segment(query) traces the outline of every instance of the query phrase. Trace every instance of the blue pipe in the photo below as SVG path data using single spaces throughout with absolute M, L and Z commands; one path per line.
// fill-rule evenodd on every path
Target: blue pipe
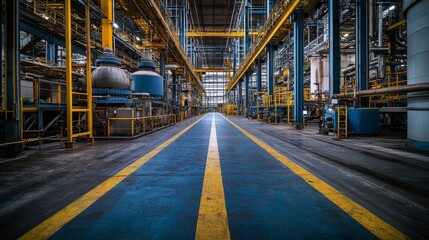
M 260 55 L 257 59 L 257 71 L 256 78 L 257 92 L 261 92 L 262 82 L 262 69 L 261 58 Z
M 293 15 L 294 29 L 294 117 L 295 121 L 294 124 L 296 129 L 302 129 L 304 125 L 303 122 L 304 96 L 304 89 L 303 85 L 304 79 L 304 73 L 303 69 L 304 61 L 304 49 L 303 45 L 304 39 L 303 35 L 304 31 L 304 24 L 303 13 L 302 9 L 297 9 Z
M 357 1 L 356 12 L 356 28 L 357 26 L 356 37 L 357 41 L 356 42 L 356 77 L 359 91 L 366 90 L 368 89 L 368 44 L 369 40 L 368 35 L 368 21 L 367 17 L 368 5 L 367 1 Z M 363 96 L 360 100 L 360 107 L 368 107 L 368 98 Z
M 329 13 L 329 39 L 330 43 L 329 54 L 329 89 L 330 96 L 331 98 L 334 94 L 338 94 L 340 90 L 340 61 L 341 63 L 340 56 L 340 21 L 339 0 L 329 0 L 329 5 L 328 9 Z
M 268 93 L 270 96 L 274 95 L 274 53 L 274 47 L 272 42 L 270 42 L 267 47 L 268 48 L 267 63 L 267 75 L 268 89 Z

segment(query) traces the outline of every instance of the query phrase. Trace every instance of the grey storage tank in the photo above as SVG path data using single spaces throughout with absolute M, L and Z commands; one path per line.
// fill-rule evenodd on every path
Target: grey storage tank
M 408 75 L 408 84 L 412 84 L 429 83 L 429 69 L 428 65 L 429 53 L 429 0 L 404 0 L 403 4 L 404 8 L 404 15 L 407 20 L 407 41 L 408 45 L 407 49 Z M 422 91 L 420 92 L 408 93 L 408 97 L 407 102 L 408 106 L 407 115 L 407 145 L 420 150 L 429 151 L 429 126 L 428 122 L 429 116 L 429 91 Z
M 113 55 L 112 49 L 107 47 L 103 49 L 103 53 L 101 57 L 96 60 L 98 67 L 93 71 L 92 75 L 93 87 L 96 88 L 106 88 L 119 89 L 130 90 L 130 82 L 128 77 L 126 73 L 122 69 L 118 67 L 121 63 L 121 61 L 115 57 Z
M 152 60 L 152 54 L 148 52 L 143 53 L 142 61 L 137 64 L 139 71 L 132 73 L 131 76 L 133 78 L 135 86 L 135 93 L 149 93 L 151 97 L 159 99 L 163 97 L 163 78 L 159 74 L 155 72 L 156 65 Z

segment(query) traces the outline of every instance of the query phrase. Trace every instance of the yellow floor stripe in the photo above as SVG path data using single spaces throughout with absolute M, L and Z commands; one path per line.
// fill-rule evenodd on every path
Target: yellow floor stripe
M 353 218 L 373 234 L 380 239 L 407 239 L 409 238 L 392 226 L 378 217 L 362 206 L 346 196 L 328 184 L 295 163 L 268 145 L 225 117 L 221 116 L 224 118 L 231 124 L 278 160 L 318 191 Z
M 215 120 L 214 113 L 213 115 L 209 146 L 204 178 L 198 219 L 195 239 L 230 239 L 230 235 L 224 193 L 220 163 L 217 139 Z
M 145 155 L 126 167 L 122 170 L 85 194 L 61 210 L 56 213 L 46 220 L 19 238 L 20 239 L 47 239 L 82 212 L 90 206 L 114 187 L 135 171 L 149 160 L 160 152 L 199 122 L 208 115 L 206 115 L 178 133 Z

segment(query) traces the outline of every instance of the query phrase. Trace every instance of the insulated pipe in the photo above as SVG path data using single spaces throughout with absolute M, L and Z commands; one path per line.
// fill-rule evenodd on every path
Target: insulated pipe
M 340 55 L 340 5 L 339 1 L 335 0 L 329 0 L 329 46 L 330 44 L 329 51 L 329 92 L 331 96 L 340 92 L 340 67 L 341 69 L 340 62 L 341 62 Z
M 351 97 L 355 95 L 360 97 L 361 96 L 367 96 L 381 94 L 388 94 L 405 93 L 416 92 L 425 91 L 429 91 L 429 83 L 423 83 L 419 84 L 416 84 L 400 86 L 396 87 L 386 88 L 376 89 L 366 90 L 354 92 L 339 94 L 334 95 L 333 98 L 340 98 Z
M 296 129 L 302 129 L 304 125 L 304 119 L 303 115 L 304 105 L 304 72 L 303 68 L 304 62 L 303 32 L 304 18 L 303 9 L 296 9 L 293 15 L 294 33 L 294 124 Z
M 381 47 L 383 46 L 383 5 L 380 3 L 378 7 L 378 46 Z

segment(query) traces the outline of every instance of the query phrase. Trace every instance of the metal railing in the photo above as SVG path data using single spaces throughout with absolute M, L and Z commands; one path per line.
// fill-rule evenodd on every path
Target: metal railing
M 123 127 L 121 128 L 115 127 L 115 130 L 119 130 L 123 132 L 129 132 L 131 137 L 135 137 L 137 132 L 138 136 L 158 129 L 164 127 L 171 125 L 176 124 L 177 120 L 177 116 L 174 114 L 166 114 L 168 115 L 148 116 L 144 117 L 126 118 L 108 118 L 107 129 L 107 136 L 111 138 L 111 133 L 112 129 L 111 126 L 112 121 L 125 121 L 129 122 L 130 127 Z
M 300 1 L 301 0 L 287 0 L 285 1 L 277 1 L 277 2 L 265 23 L 261 29 L 258 32 L 257 36 L 252 45 L 247 53 L 243 58 L 239 67 L 236 73 L 227 87 L 227 92 L 229 92 L 252 64 L 263 49 L 269 42 L 281 26 L 287 19 L 289 17 Z

